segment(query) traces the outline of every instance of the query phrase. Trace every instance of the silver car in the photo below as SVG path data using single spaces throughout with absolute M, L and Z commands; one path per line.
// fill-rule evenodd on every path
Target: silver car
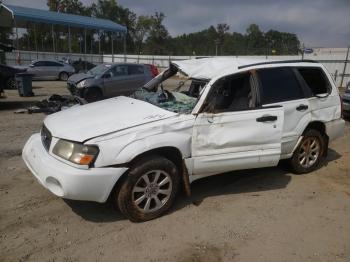
M 67 81 L 70 75 L 74 74 L 76 72 L 75 71 L 74 67 L 68 64 L 62 62 L 54 61 L 47 61 L 41 60 L 39 61 L 35 61 L 31 63 L 28 67 L 27 72 L 31 74 L 33 74 L 33 80 L 60 80 Z
M 105 98 L 123 95 L 128 96 L 153 78 L 155 73 L 152 70 L 150 65 L 129 63 L 104 63 L 93 68 L 86 73 L 73 74 L 67 81 L 67 86 L 69 90 L 73 95 L 77 95 L 85 99 L 89 102 L 93 102 Z

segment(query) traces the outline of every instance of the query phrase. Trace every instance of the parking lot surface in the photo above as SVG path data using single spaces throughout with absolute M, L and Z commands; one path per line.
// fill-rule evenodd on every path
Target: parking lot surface
M 55 196 L 41 186 L 25 166 L 21 158 L 21 150 L 31 134 L 39 131 L 45 114 L 14 114 L 15 110 L 29 106 L 35 101 L 41 100 L 52 94 L 68 94 L 64 82 L 33 82 L 35 97 L 21 99 L 15 91 L 6 91 L 7 98 L 0 100 L 0 261 L 260 261 L 350 261 L 350 124 L 347 122 L 344 136 L 330 144 L 328 155 L 321 168 L 307 175 L 294 175 L 280 167 L 238 171 L 199 180 L 192 184 L 192 195 L 189 199 L 182 194 L 178 196 L 175 207 L 166 216 L 144 223 L 135 224 L 124 218 L 109 204 L 64 200 Z

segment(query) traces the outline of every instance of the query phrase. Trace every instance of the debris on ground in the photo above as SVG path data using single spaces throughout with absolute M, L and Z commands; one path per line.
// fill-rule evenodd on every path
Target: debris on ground
M 35 105 L 31 106 L 26 109 L 20 109 L 15 111 L 14 113 L 30 113 L 28 114 L 36 113 L 40 113 L 51 114 L 71 107 L 77 105 L 82 105 L 88 103 L 83 99 L 81 98 L 76 96 L 64 95 L 59 95 L 55 94 L 53 95 L 52 95 L 48 98 L 41 101 L 36 102 Z

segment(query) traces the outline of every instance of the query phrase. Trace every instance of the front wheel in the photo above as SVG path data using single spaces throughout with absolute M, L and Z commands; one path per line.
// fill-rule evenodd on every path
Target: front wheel
M 135 163 L 128 173 L 126 178 L 114 198 L 122 214 L 130 220 L 134 222 L 142 222 L 156 218 L 164 214 L 172 205 L 175 199 L 178 190 L 179 182 L 179 177 L 178 170 L 173 162 L 163 157 L 152 157 L 148 158 L 145 158 Z
M 319 131 L 315 130 L 307 130 L 303 136 L 303 138 L 299 145 L 293 154 L 292 158 L 288 161 L 291 167 L 293 172 L 299 174 L 308 173 L 316 169 L 319 165 L 321 161 L 325 148 L 325 141 L 323 137 Z
M 93 88 L 87 88 L 84 93 L 84 97 L 87 102 L 89 102 L 89 103 L 98 101 L 102 99 L 102 95 L 101 91 L 97 88 L 91 87 Z

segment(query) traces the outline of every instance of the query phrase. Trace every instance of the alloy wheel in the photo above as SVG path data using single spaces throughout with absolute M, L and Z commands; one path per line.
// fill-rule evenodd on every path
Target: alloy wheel
M 320 151 L 321 147 L 319 139 L 315 137 L 307 137 L 302 143 L 301 148 L 300 146 L 298 157 L 299 163 L 302 167 L 307 168 L 308 168 L 315 164 L 320 155 Z
M 153 212 L 158 210 L 164 206 L 168 201 L 171 195 L 172 191 L 172 182 L 171 178 L 169 174 L 162 170 L 153 170 L 146 173 L 140 177 L 134 186 L 132 192 L 132 200 L 135 205 L 141 212 L 146 213 Z

